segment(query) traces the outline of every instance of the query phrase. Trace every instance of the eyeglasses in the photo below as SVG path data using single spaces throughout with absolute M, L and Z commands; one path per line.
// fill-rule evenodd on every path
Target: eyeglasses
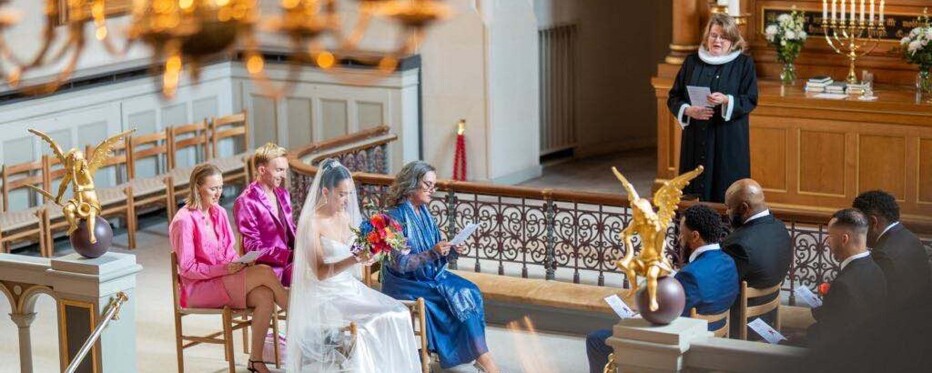
M 421 185 L 421 189 L 428 192 L 435 192 L 437 188 L 435 183 L 422 182 Z
M 713 34 L 709 34 L 709 39 L 712 40 L 726 41 L 731 42 L 731 40 L 727 38 L 727 37 L 723 35 Z

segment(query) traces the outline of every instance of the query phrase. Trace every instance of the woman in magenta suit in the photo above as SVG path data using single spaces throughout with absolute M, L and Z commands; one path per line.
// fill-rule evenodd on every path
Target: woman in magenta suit
M 172 247 L 178 258 L 178 273 L 180 277 L 180 306 L 195 308 L 220 308 L 226 306 L 237 309 L 252 308 L 252 339 L 248 369 L 253 372 L 269 372 L 262 359 L 263 345 L 276 304 L 283 309 L 288 308 L 288 294 L 270 267 L 263 265 L 250 265 L 233 262 L 238 256 L 234 249 L 234 236 L 225 209 L 218 204 L 223 185 L 222 173 L 215 165 L 203 164 L 193 169 L 190 180 L 190 189 L 185 208 L 180 209 L 173 219 L 169 231 Z

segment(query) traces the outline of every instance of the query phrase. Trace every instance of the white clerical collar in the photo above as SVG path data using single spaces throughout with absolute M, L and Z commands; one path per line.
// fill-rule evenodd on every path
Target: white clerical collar
M 728 63 L 736 59 L 742 52 L 739 50 L 726 55 L 720 56 L 714 56 L 703 46 L 699 48 L 698 55 L 701 60 L 708 64 L 715 65 L 720 65 Z
M 840 270 L 843 270 L 845 267 L 847 265 L 854 260 L 857 259 L 866 257 L 870 255 L 870 251 L 865 251 L 865 252 L 850 256 L 840 263 Z
M 878 237 L 878 240 L 886 233 L 892 228 L 897 225 L 901 223 L 899 222 L 896 222 L 889 224 L 881 233 Z
M 745 224 L 755 219 L 771 215 L 769 209 L 763 211 L 752 216 L 743 222 L 745 223 Z
M 694 262 L 698 257 L 701 254 L 708 251 L 720 250 L 720 246 L 717 242 L 713 244 L 710 244 L 702 246 L 694 250 L 691 254 L 689 258 L 689 263 Z

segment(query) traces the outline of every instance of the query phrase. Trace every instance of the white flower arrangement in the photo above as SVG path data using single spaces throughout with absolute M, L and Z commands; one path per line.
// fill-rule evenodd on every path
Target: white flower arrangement
M 907 36 L 901 39 L 900 44 L 907 62 L 920 65 L 923 70 L 929 70 L 932 66 L 932 37 L 932 26 L 925 24 L 911 30 Z
M 770 24 L 765 28 L 764 33 L 765 39 L 777 49 L 779 60 L 784 63 L 791 63 L 797 58 L 808 35 L 805 29 L 804 19 L 803 14 L 794 9 L 790 14 L 785 13 L 778 15 L 776 23 Z

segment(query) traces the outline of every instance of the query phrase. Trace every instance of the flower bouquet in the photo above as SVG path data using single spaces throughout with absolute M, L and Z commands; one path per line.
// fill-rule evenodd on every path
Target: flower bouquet
M 918 27 L 912 29 L 909 34 L 900 41 L 900 46 L 905 58 L 909 63 L 919 65 L 919 74 L 917 78 L 917 87 L 923 94 L 932 94 L 932 78 L 930 78 L 930 69 L 932 69 L 932 27 L 929 22 L 928 16 L 924 15 L 919 17 L 918 23 Z
M 374 257 L 376 261 L 379 261 L 393 250 L 406 254 L 409 250 L 400 224 L 392 219 L 387 214 L 381 213 L 377 213 L 362 222 L 358 228 L 351 228 L 356 235 L 356 239 L 352 250 L 353 254 L 360 258 L 364 261 Z
M 798 56 L 808 36 L 805 31 L 805 27 L 803 14 L 794 8 L 790 14 L 785 13 L 781 14 L 777 17 L 777 23 L 768 25 L 765 29 L 765 37 L 768 42 L 776 48 L 778 61 L 783 64 L 783 70 L 781 73 L 781 81 L 785 84 L 794 84 L 796 77 L 796 72 L 793 63 Z

